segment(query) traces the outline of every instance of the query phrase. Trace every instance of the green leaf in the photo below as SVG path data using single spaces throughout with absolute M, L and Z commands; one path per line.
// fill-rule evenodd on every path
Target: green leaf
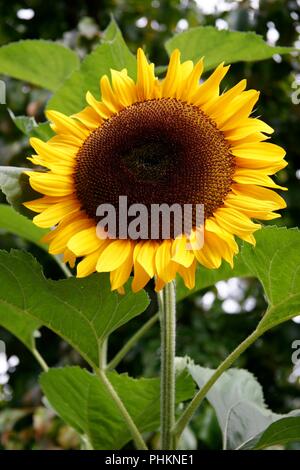
M 257 450 L 266 448 L 271 446 L 278 445 L 284 445 L 291 442 L 300 442 L 300 417 L 293 416 L 295 417 L 286 417 L 279 420 L 272 424 L 262 433 L 241 449 L 245 450 L 251 448 Z
M 0 254 L 0 326 L 5 328 L 18 338 L 32 353 L 35 348 L 34 332 L 41 326 L 41 322 L 37 319 L 32 317 L 27 310 L 27 302 L 24 287 L 15 274 L 13 266 L 5 266 L 6 258 L 10 255 L 2 250 L 1 254 L 7 254 L 3 258 Z
M 22 40 L 22 41 L 11 43 L 0 48 L 0 73 L 18 79 L 40 86 L 54 92 L 69 76 L 72 72 L 78 68 L 79 64 L 78 56 L 73 51 L 58 43 L 41 40 Z
M 5 204 L 0 204 L 0 232 L 4 231 L 12 233 L 25 239 L 39 246 L 44 249 L 47 248 L 45 244 L 41 242 L 41 238 L 47 233 L 47 230 L 42 229 L 34 225 L 32 221 L 18 213 L 11 207 Z
M 297 228 L 293 229 L 270 227 L 266 227 L 255 235 L 257 243 L 255 248 L 248 245 L 243 247 L 242 257 L 252 274 L 259 279 L 263 286 L 269 305 L 268 310 L 259 324 L 258 329 L 262 333 L 275 326 L 294 317 L 300 313 L 300 232 Z
M 72 278 L 56 281 L 46 279 L 42 274 L 41 267 L 33 257 L 25 252 L 13 250 L 9 253 L 0 250 L 0 301 L 3 307 L 21 314 L 26 313 L 46 326 L 71 344 L 89 363 L 92 367 L 97 368 L 100 360 L 99 352 L 102 344 L 111 333 L 145 310 L 150 302 L 144 290 L 136 294 L 128 288 L 125 295 L 120 295 L 110 290 L 109 274 L 95 274 L 83 279 Z M 0 323 L 3 315 L 0 311 Z
M 266 313 L 259 324 L 258 329 L 262 334 L 269 329 L 300 314 L 300 232 L 297 228 L 291 229 L 267 226 L 255 233 L 256 243 L 255 247 L 245 243 L 241 246 L 239 255 L 235 259 L 234 270 L 224 263 L 218 270 L 210 270 L 202 267 L 198 268 L 196 276 L 196 286 L 192 291 L 188 291 L 183 285 L 182 280 L 179 279 L 177 284 L 178 300 L 183 298 L 201 289 L 215 284 L 215 282 L 233 277 L 255 277 L 259 279 L 263 286 L 269 305 Z
M 53 96 L 50 100 L 47 107 L 56 110 L 69 114 L 77 113 L 87 105 L 85 97 L 88 90 L 98 98 L 100 97 L 99 81 L 102 76 L 106 74 L 110 77 L 110 69 L 120 70 L 126 68 L 131 77 L 135 79 L 136 71 L 136 59 L 129 50 L 116 23 L 112 21 L 105 32 L 101 44 L 96 47 L 93 52 L 84 59 L 79 70 L 74 72 L 71 76 Z
M 29 168 L 14 167 L 6 166 L 0 166 L 0 190 L 4 193 L 9 204 L 18 212 L 32 218 L 32 212 L 23 205 L 24 202 L 36 199 L 36 198 L 40 197 L 40 194 L 34 191 L 31 187 L 29 183 L 29 177 L 23 173 L 29 170 Z
M 251 448 L 258 441 L 259 437 L 273 423 L 285 417 L 289 417 L 293 414 L 299 415 L 300 411 L 295 411 L 290 414 L 282 415 L 275 413 L 268 409 L 264 401 L 262 387 L 251 373 L 246 370 L 240 369 L 229 369 L 221 375 L 221 376 L 209 391 L 206 397 L 214 409 L 221 429 L 223 434 L 224 448 L 228 449 L 247 448 Z M 204 368 L 194 364 L 192 361 L 186 360 L 188 369 L 200 389 L 203 387 L 213 374 L 215 370 Z
M 177 47 L 181 52 L 182 56 L 182 60 L 192 60 L 195 62 L 204 56 L 205 60 L 205 69 L 210 70 L 214 68 L 222 62 L 229 64 L 241 61 L 257 61 L 270 58 L 275 54 L 284 54 L 292 52 L 294 48 L 284 47 L 274 47 L 267 44 L 262 37 L 252 32 L 243 32 L 220 30 L 210 26 L 199 26 L 201 27 L 192 28 L 185 32 L 176 35 L 165 43 L 166 49 L 169 54 Z
M 123 419 L 99 378 L 78 367 L 69 367 L 61 369 L 53 369 L 41 375 L 40 381 L 42 389 L 51 405 L 61 417 L 81 434 L 86 434 L 93 447 L 98 450 L 108 450 L 119 449 L 132 439 Z M 107 376 L 120 397 L 140 432 L 147 432 L 154 431 L 159 427 L 160 409 L 160 384 L 159 379 L 148 379 L 144 378 L 134 379 L 125 374 L 119 374 L 110 371 Z M 176 388 L 177 392 L 176 399 L 177 403 L 190 399 L 194 392 L 194 385 L 192 379 L 183 373 L 177 377 Z
M 54 134 L 48 122 L 37 123 L 34 117 L 22 116 L 15 116 L 11 110 L 8 110 L 11 117 L 14 123 L 19 130 L 24 134 L 29 137 L 36 137 L 41 139 L 45 141 L 51 138 Z

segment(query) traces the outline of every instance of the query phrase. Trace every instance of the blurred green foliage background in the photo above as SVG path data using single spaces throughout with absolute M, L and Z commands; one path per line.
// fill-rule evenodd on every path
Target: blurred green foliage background
M 145 46 L 148 56 L 158 65 L 166 64 L 167 56 L 163 43 L 175 33 L 197 25 L 209 25 L 243 31 L 254 31 L 261 35 L 271 44 L 300 46 L 300 1 L 270 0 L 221 1 L 207 0 L 92 0 L 52 1 L 50 5 L 41 0 L 11 1 L 0 0 L 0 46 L 19 39 L 36 38 L 57 40 L 76 50 L 81 57 L 92 50 L 113 15 L 117 21 L 131 50 L 135 52 L 138 46 Z M 190 355 L 200 365 L 215 367 L 254 329 L 266 305 L 260 285 L 254 280 L 234 280 L 218 283 L 215 288 L 190 297 L 179 305 L 177 355 Z M 79 444 L 77 435 L 44 407 L 37 381 L 39 367 L 26 349 L 6 331 L 0 329 L 0 340 L 5 341 L 7 361 L 0 359 L 0 449 L 64 449 L 77 448 Z M 284 196 L 288 205 L 277 225 L 299 226 L 300 214 L 300 153 L 299 142 L 300 104 L 292 104 L 292 93 L 300 100 L 300 59 L 296 56 L 279 57 L 263 62 L 232 65 L 228 86 L 246 76 L 249 87 L 261 90 L 261 99 L 256 110 L 275 130 L 274 141 L 286 149 L 289 166 L 278 175 L 280 183 L 288 186 L 289 190 Z M 268 405 L 276 412 L 285 412 L 300 407 L 300 385 L 291 360 L 293 340 L 300 339 L 300 317 L 298 321 L 290 321 L 265 335 L 241 357 L 237 365 L 253 372 L 262 385 Z M 38 88 L 16 80 L 5 78 L 7 89 L 7 106 L 15 115 L 33 116 L 38 121 L 44 121 L 43 108 L 50 95 Z M 156 325 L 127 356 L 118 369 L 134 376 L 140 375 L 153 376 L 159 372 L 159 329 Z M 0 105 L 0 165 L 24 165 L 30 150 L 27 139 L 15 127 L 4 105 Z M 192 434 L 187 436 L 188 446 L 209 449 L 221 448 L 221 437 L 212 409 L 206 404 L 201 409 L 192 425 Z M 39 347 L 50 366 L 81 363 L 79 356 L 48 330 L 42 330 L 42 337 L 38 341 Z M 42 251 L 18 238 L 0 231 L 0 249 L 15 247 L 31 251 L 45 267 L 46 274 L 55 279 L 61 276 L 54 262 Z M 150 310 L 121 329 L 111 342 L 108 353 L 112 356 L 155 310 L 153 305 Z M 0 201 L 5 202 L 4 196 L 0 196 Z M 47 56 L 43 65 L 47 68 Z

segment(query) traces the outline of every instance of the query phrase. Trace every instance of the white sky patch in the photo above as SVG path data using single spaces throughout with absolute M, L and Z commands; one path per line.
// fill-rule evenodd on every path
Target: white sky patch
M 215 21 L 215 25 L 218 30 L 228 30 L 229 28 L 228 22 L 221 18 L 219 18 Z
M 145 17 L 141 17 L 135 21 L 137 22 L 135 23 L 138 28 L 144 28 L 146 27 L 148 23 L 148 19 Z
M 296 21 L 299 19 L 299 14 L 297 12 L 293 11 L 290 13 L 291 18 Z
M 243 305 L 243 309 L 248 312 L 251 312 L 255 307 L 257 303 L 256 298 L 251 296 L 244 301 Z
M 250 7 L 256 10 L 258 10 L 260 6 L 260 0 L 250 0 Z
M 189 24 L 187 20 L 183 18 L 181 19 L 177 22 L 176 29 L 177 32 L 182 32 L 187 30 L 189 26 Z
M 272 22 L 268 22 L 267 24 L 268 30 L 266 35 L 268 44 L 274 46 L 278 40 L 280 36 L 279 32 L 276 28 L 274 23 Z
M 295 173 L 297 179 L 300 180 L 300 169 L 297 169 Z
M 232 278 L 227 281 L 220 281 L 216 283 L 217 293 L 218 291 L 218 297 L 222 300 L 224 300 L 230 297 L 231 297 L 237 300 L 242 300 L 244 296 L 244 281 L 238 278 Z
M 0 376 L 4 374 L 8 371 L 9 366 L 8 366 L 6 354 L 5 352 L 1 352 L 0 355 Z
M 35 15 L 35 13 L 33 9 L 29 8 L 22 8 L 17 11 L 17 17 L 22 20 L 31 20 Z
M 203 310 L 208 311 L 210 310 L 214 302 L 216 297 L 214 293 L 210 291 L 208 292 L 207 292 L 201 297 L 197 297 L 195 301 L 196 305 L 203 308 Z
M 203 14 L 208 15 L 209 15 L 226 12 L 230 11 L 234 9 L 238 6 L 238 2 L 229 2 L 225 0 L 195 0 L 196 3 L 199 8 Z
M 241 312 L 241 307 L 239 303 L 234 299 L 230 298 L 227 299 L 222 302 L 222 307 L 225 312 L 229 314 L 235 314 Z

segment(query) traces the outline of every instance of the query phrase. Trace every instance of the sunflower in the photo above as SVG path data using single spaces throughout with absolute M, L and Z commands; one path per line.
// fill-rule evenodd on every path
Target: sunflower
M 155 76 L 154 65 L 149 64 L 141 48 L 137 53 L 137 80 L 133 80 L 124 69 L 120 71 L 111 70 L 111 80 L 105 75 L 100 80 L 101 98 L 100 102 L 88 91 L 86 97 L 88 106 L 75 115 L 67 116 L 57 111 L 48 111 L 47 116 L 56 135 L 46 143 L 34 137 L 30 142 L 37 153 L 28 160 L 44 169 L 37 171 L 28 171 L 31 187 L 44 196 L 24 204 L 37 214 L 33 220 L 36 226 L 53 228 L 44 238 L 51 254 L 64 254 L 64 261 L 73 266 L 78 257 L 77 277 L 85 277 L 94 272 L 110 272 L 111 288 L 121 290 L 133 271 L 132 289 L 137 292 L 154 276 L 157 291 L 179 274 L 188 288 L 193 288 L 197 262 L 211 269 L 219 267 L 223 259 L 231 265 L 238 248 L 235 237 L 255 245 L 253 233 L 262 226 L 251 219 L 270 220 L 281 216 L 273 211 L 286 207 L 285 201 L 272 189 L 283 189 L 269 177 L 286 166 L 284 149 L 266 141 L 274 129 L 251 114 L 260 93 L 251 89 L 246 91 L 246 79 L 221 94 L 219 85 L 230 67 L 221 63 L 205 81 L 200 81 L 203 68 L 203 59 L 194 65 L 192 61 L 181 62 L 178 49 L 172 53 L 165 78 L 160 80 Z M 96 229 L 99 219 L 96 215 L 98 205 L 109 203 L 117 206 L 119 195 L 127 195 L 129 204 L 140 203 L 150 208 L 152 204 L 203 204 L 205 212 L 203 225 L 204 243 L 200 249 L 196 242 L 200 228 L 193 222 L 191 233 L 164 239 L 148 239 L 98 238 Z

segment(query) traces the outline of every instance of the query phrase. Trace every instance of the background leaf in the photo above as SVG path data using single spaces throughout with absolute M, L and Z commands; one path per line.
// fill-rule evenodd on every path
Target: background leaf
M 182 60 L 192 60 L 195 62 L 203 56 L 206 58 L 204 63 L 206 71 L 214 68 L 222 62 L 229 64 L 241 61 L 257 61 L 270 58 L 275 54 L 285 54 L 293 51 L 293 48 L 283 47 L 274 47 L 267 44 L 262 37 L 252 32 L 246 32 L 219 30 L 210 26 L 199 26 L 201 27 L 192 28 L 185 32 L 176 35 L 167 41 L 165 46 L 169 55 L 177 47 L 181 52 L 182 56 Z
M 29 137 L 36 137 L 41 139 L 45 141 L 51 138 L 54 134 L 48 122 L 37 123 L 34 117 L 24 116 L 15 116 L 11 110 L 8 110 L 11 117 L 14 123 L 19 130 L 24 134 Z
M 85 98 L 87 91 L 93 93 L 96 98 L 100 97 L 99 83 L 102 76 L 106 73 L 110 78 L 110 69 L 120 70 L 126 68 L 131 77 L 135 79 L 136 71 L 136 59 L 129 50 L 116 23 L 112 20 L 105 32 L 100 44 L 84 59 L 79 70 L 74 72 L 71 76 L 53 96 L 50 100 L 47 107 L 56 110 L 69 114 L 78 112 L 87 105 Z
M 12 311 L 18 314 L 27 314 L 52 330 L 72 345 L 93 367 L 97 368 L 99 364 L 99 351 L 104 340 L 115 330 L 145 310 L 149 303 L 148 297 L 143 290 L 135 295 L 128 287 L 125 296 L 110 291 L 109 274 L 95 274 L 83 279 L 72 278 L 56 281 L 46 279 L 42 274 L 41 267 L 33 257 L 24 252 L 14 250 L 9 253 L 0 251 L 0 299 L 2 306 L 0 313 L 0 325 L 2 316 Z
M 248 444 L 247 448 L 252 448 L 261 434 L 273 423 L 290 414 L 282 415 L 275 413 L 268 409 L 264 401 L 262 388 L 256 379 L 249 371 L 241 369 L 230 369 L 225 372 L 222 375 L 209 391 L 206 397 L 214 409 L 216 413 L 219 424 L 223 434 L 224 448 L 229 449 L 243 448 L 249 440 L 253 445 Z M 189 371 L 200 389 L 201 389 L 210 378 L 215 371 L 211 369 L 201 367 L 195 364 L 191 361 L 187 361 L 187 366 Z M 291 414 L 299 415 L 300 411 L 295 411 Z
M 29 170 L 28 168 L 15 167 L 9 166 L 0 166 L 0 189 L 5 195 L 8 203 L 18 212 L 32 218 L 32 212 L 23 205 L 24 202 L 36 199 L 41 195 L 32 189 L 29 183 L 29 177 L 23 173 Z
M 300 442 L 300 417 L 295 416 L 293 417 L 289 417 L 283 418 L 277 421 L 272 424 L 259 436 L 248 444 L 243 447 L 243 451 L 250 448 L 257 450 L 276 445 L 281 445 L 286 444 L 292 442 Z
M 41 386 L 47 398 L 52 406 L 63 419 L 72 426 L 81 434 L 86 434 L 95 449 L 100 450 L 120 449 L 131 440 L 130 434 L 117 408 L 100 380 L 94 375 L 78 367 L 70 367 L 61 369 L 54 369 L 42 374 L 40 380 Z M 145 432 L 155 431 L 159 427 L 160 405 L 160 379 L 134 379 L 125 374 L 120 375 L 115 372 L 109 372 L 108 377 L 140 431 Z M 177 377 L 176 388 L 177 392 L 176 399 L 177 403 L 187 400 L 193 396 L 194 386 L 192 379 L 184 372 Z
M 0 230 L 9 232 L 21 237 L 39 246 L 44 249 L 47 248 L 45 244 L 41 242 L 41 238 L 49 231 L 40 228 L 33 224 L 33 222 L 15 211 L 12 207 L 5 204 L 0 204 Z
M 73 51 L 58 43 L 41 40 L 23 40 L 5 45 L 0 48 L 0 73 L 18 79 L 43 87 L 51 91 L 55 91 L 61 84 L 72 72 L 78 68 L 79 64 L 78 56 Z

